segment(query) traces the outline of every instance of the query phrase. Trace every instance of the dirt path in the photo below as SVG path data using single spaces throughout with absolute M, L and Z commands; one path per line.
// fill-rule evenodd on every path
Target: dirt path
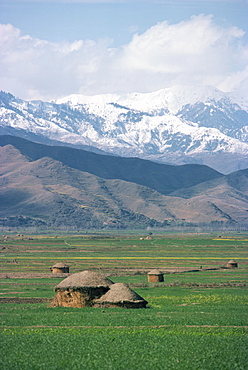
M 21 297 L 0 297 L 0 304 L 2 303 L 23 304 L 29 304 L 46 303 L 50 303 L 52 300 L 52 298 L 39 298 L 31 297 L 33 298 Z
M 63 274 L 57 273 L 59 274 L 47 273 L 0 273 L 0 279 L 9 279 L 7 278 L 15 279 L 32 279 L 51 278 L 64 278 L 70 275 L 71 274 L 61 273 Z

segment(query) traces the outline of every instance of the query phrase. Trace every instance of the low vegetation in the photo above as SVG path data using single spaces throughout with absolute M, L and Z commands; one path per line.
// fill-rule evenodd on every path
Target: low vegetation
M 209 235 L 153 236 L 149 239 L 133 236 L 82 235 L 78 236 L 11 236 L 7 239 L 2 237 L 1 248 L 1 269 L 0 278 L 1 286 L 0 303 L 1 325 L 0 331 L 1 369 L 92 369 L 197 369 L 246 369 L 248 361 L 247 350 L 248 341 L 247 336 L 247 249 L 248 239 L 246 234 L 237 236 L 213 236 Z M 62 261 L 69 265 L 71 273 L 89 269 L 100 271 L 110 277 L 115 282 L 124 282 L 135 288 L 136 292 L 149 302 L 147 309 L 99 308 L 81 308 L 49 307 L 49 303 L 54 295 L 53 287 L 64 278 L 60 275 L 51 274 L 49 269 L 56 261 Z M 165 272 L 163 283 L 147 283 L 147 272 L 155 267 Z M 232 258 L 238 262 L 239 269 L 225 269 L 226 262 Z

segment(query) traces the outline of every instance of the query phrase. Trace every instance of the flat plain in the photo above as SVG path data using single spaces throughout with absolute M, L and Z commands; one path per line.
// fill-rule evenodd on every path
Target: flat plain
M 247 333 L 248 329 L 247 310 L 248 233 L 226 234 L 186 234 L 142 235 L 86 233 L 81 235 L 5 235 L 0 238 L 0 281 L 1 285 L 0 296 L 1 332 L 0 342 L 1 354 L 1 369 L 142 369 L 247 369 Z M 148 301 L 148 309 L 100 308 L 80 308 L 48 307 L 54 293 L 54 287 L 66 276 L 51 273 L 49 268 L 57 262 L 63 262 L 70 266 L 70 273 L 91 269 L 103 273 L 115 282 L 125 282 L 140 295 Z M 147 283 L 147 272 L 154 268 L 164 271 L 164 283 Z M 231 259 L 238 261 L 238 268 L 226 269 L 226 263 Z

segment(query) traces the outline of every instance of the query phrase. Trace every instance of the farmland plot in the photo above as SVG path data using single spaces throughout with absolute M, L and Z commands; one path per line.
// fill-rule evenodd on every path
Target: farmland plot
M 226 240 L 199 236 L 159 237 L 148 240 L 132 237 L 91 238 L 87 237 L 63 237 L 54 238 L 42 237 L 33 237 L 29 240 L 14 238 L 1 244 L 6 248 L 1 250 L 1 292 L 0 296 L 1 334 L 0 338 L 1 356 L 1 369 L 128 369 L 246 369 L 248 361 L 247 354 L 247 302 L 247 241 L 245 237 Z M 149 302 L 147 309 L 130 310 L 121 308 L 80 308 L 49 307 L 49 301 L 54 296 L 53 288 L 63 277 L 53 277 L 48 269 L 53 263 L 61 260 L 69 265 L 71 273 L 91 268 L 107 274 L 115 282 L 127 282 L 139 294 Z M 146 272 L 155 267 L 167 271 L 164 283 L 152 284 L 147 282 Z M 220 269 L 230 258 L 235 258 L 239 264 L 239 269 Z M 196 268 L 198 271 L 185 272 Z

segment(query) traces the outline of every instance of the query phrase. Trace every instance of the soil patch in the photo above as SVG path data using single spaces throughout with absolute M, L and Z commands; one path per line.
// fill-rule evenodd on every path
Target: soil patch
M 31 279 L 50 278 L 65 278 L 71 274 L 63 273 L 54 274 L 50 273 L 28 273 L 24 272 L 26 273 L 0 273 L 0 279 L 9 279 L 7 278 L 16 279 Z
M 21 304 L 29 304 L 46 303 L 50 303 L 52 299 L 50 298 L 33 298 L 15 297 L 0 297 L 0 304 L 3 303 Z

